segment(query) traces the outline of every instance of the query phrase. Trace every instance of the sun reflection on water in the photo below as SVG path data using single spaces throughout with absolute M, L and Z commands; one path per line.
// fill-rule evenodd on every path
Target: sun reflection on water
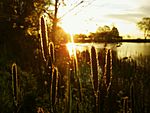
M 76 52 L 80 52 L 80 53 L 86 50 L 88 48 L 86 46 L 79 43 L 75 43 L 71 42 L 66 44 L 70 57 L 74 56 L 75 57 Z
M 69 43 L 66 45 L 69 53 L 70 57 L 74 56 L 75 46 L 75 44 L 73 43 Z

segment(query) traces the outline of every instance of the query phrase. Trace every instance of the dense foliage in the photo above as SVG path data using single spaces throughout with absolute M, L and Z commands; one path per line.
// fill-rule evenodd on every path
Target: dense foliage
M 145 40 L 147 37 L 150 37 L 150 17 L 143 17 L 142 20 L 141 19 L 138 23 L 137 21 L 137 25 L 141 31 L 142 30 L 144 33 Z
M 88 34 L 90 35 L 80 34 L 76 34 L 74 37 L 75 42 L 92 42 L 90 41 L 95 42 L 114 42 L 119 41 L 123 38 L 120 36 L 119 37 L 119 32 L 117 28 L 114 26 L 111 28 L 108 26 L 106 25 L 102 27 L 101 26 L 97 28 L 97 31 L 93 33 Z
M 20 102 L 19 100 L 20 112 L 24 113 L 23 112 L 28 103 L 30 107 L 30 102 L 25 99 L 27 99 L 34 103 L 34 99 L 38 86 L 36 84 L 39 79 L 40 82 L 39 75 L 39 65 L 42 63 L 40 59 L 41 56 L 39 55 L 40 51 L 40 42 L 38 36 L 38 26 L 39 16 L 40 14 L 49 2 L 49 0 L 45 1 L 21 0 L 4 0 L 0 1 L 0 51 L 1 49 L 0 56 L 0 82 L 1 80 L 0 87 L 0 95 L 1 99 L 0 100 L 1 106 L 0 111 L 3 113 L 11 113 L 16 110 L 15 109 L 14 102 L 13 104 L 14 99 L 12 91 L 12 84 L 11 67 L 14 62 L 16 63 L 18 68 L 19 84 L 19 94 Z M 26 109 L 30 111 L 32 109 Z

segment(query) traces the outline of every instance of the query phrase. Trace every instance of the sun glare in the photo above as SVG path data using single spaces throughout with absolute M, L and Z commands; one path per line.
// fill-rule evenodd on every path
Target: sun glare
M 71 58 L 74 54 L 75 46 L 75 44 L 73 43 L 68 43 L 67 46 L 68 51 Z
M 72 35 L 73 34 L 80 34 L 80 33 L 84 34 L 88 34 L 91 32 L 96 32 L 96 29 L 101 26 L 107 25 L 110 26 L 113 24 L 117 27 L 121 36 L 131 35 L 132 36 L 142 36 L 142 33 L 138 30 L 136 24 L 136 20 L 139 18 L 137 17 L 131 18 L 130 12 L 128 12 L 125 6 L 124 7 L 124 2 L 113 2 L 116 0 L 111 0 L 109 1 L 113 4 L 111 5 L 105 5 L 109 2 L 108 1 L 102 2 L 97 0 L 90 5 L 85 5 L 91 2 L 89 1 L 83 2 L 82 4 L 75 8 L 73 7 L 76 6 L 78 4 L 77 0 L 67 0 L 65 3 L 66 5 L 59 8 L 59 17 L 62 17 L 59 24 L 65 31 L 66 32 Z M 136 12 L 133 7 L 138 7 L 136 6 L 140 4 L 135 5 L 134 0 L 133 3 L 129 1 L 130 2 L 125 2 L 126 6 L 128 6 L 128 10 L 132 10 L 135 12 Z M 73 3 L 76 3 L 74 6 Z M 98 6 L 102 6 L 103 7 L 98 7 Z
M 61 27 L 68 33 L 71 34 L 75 34 L 83 31 L 81 30 L 82 28 L 82 24 L 80 20 L 78 20 L 80 19 L 73 15 L 69 15 L 71 16 L 68 16 L 62 19 L 61 23 Z
M 79 44 L 79 45 L 76 43 L 71 42 L 66 44 L 70 57 L 75 57 L 77 52 L 82 52 L 86 50 L 86 45 L 82 44 Z
M 73 39 L 73 35 L 71 33 L 70 39 L 71 37 L 71 42 L 66 45 L 69 53 L 70 57 L 74 56 L 76 51 L 75 50 L 75 44 Z

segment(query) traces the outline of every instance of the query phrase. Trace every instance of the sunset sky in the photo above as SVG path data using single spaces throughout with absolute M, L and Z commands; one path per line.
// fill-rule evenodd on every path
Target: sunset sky
M 84 33 L 95 32 L 98 27 L 101 26 L 107 25 L 111 27 L 113 26 L 113 25 L 117 27 L 121 36 L 129 35 L 134 36 L 138 38 L 142 36 L 143 35 L 136 25 L 137 21 L 141 20 L 142 18 L 146 16 L 150 16 L 150 7 L 149 0 L 66 0 L 65 5 L 59 8 L 59 17 L 62 17 L 60 24 L 64 29 L 67 32 L 72 34 L 79 33 Z M 81 3 L 79 2 L 84 1 Z

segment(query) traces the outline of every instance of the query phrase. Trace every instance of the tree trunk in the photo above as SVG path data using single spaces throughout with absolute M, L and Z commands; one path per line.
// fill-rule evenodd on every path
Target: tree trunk
M 147 35 L 147 30 L 144 30 L 144 37 L 146 41 Z

